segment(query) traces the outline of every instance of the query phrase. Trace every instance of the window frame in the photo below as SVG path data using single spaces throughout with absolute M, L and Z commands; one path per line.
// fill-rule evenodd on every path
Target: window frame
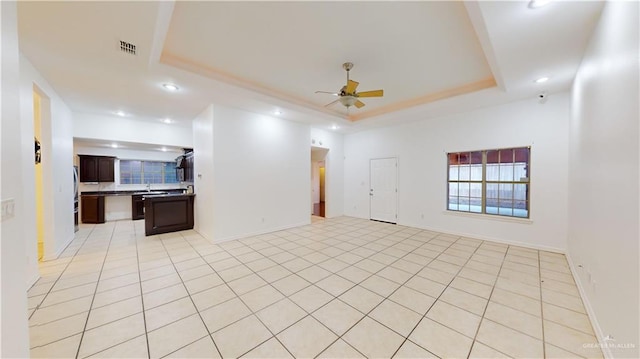
M 166 182 L 166 169 L 168 164 L 175 164 L 175 162 L 171 161 L 146 160 L 134 159 L 120 159 L 118 165 L 118 175 L 119 184 L 124 185 L 133 185 L 148 184 L 145 181 L 145 163 L 159 163 L 161 168 L 159 175 L 162 182 L 148 182 L 151 184 L 179 184 L 180 182 L 176 175 L 175 182 Z M 140 174 L 140 183 L 133 183 L 133 171 L 131 178 L 132 182 L 128 183 L 123 183 L 123 179 L 122 166 L 123 161 L 130 162 L 140 162 L 140 171 L 136 173 Z
M 496 217 L 520 219 L 531 219 L 531 146 L 520 146 L 516 147 L 463 151 L 446 152 L 446 168 L 447 172 L 445 205 L 446 211 L 454 213 L 465 213 L 494 216 Z M 498 152 L 498 162 L 494 163 L 500 165 L 503 163 L 500 158 L 501 151 L 512 151 L 513 157 L 511 162 L 504 162 L 514 166 L 519 163 L 525 163 L 524 169 L 526 176 L 516 180 L 515 175 L 515 166 L 512 180 L 501 180 L 499 175 L 497 180 L 488 180 L 487 175 L 488 153 L 495 151 Z M 460 176 L 458 171 L 458 179 L 451 180 L 451 155 L 459 155 L 462 154 L 468 154 L 470 158 L 468 163 L 469 167 L 469 179 L 460 180 Z M 500 187 L 505 184 L 512 186 L 510 199 L 511 207 L 503 207 L 511 209 L 511 213 L 500 213 L 500 201 L 503 199 L 499 197 Z M 482 169 L 481 180 L 476 179 L 472 180 L 472 169 L 473 164 L 471 158 L 473 153 L 480 153 L 482 157 L 481 166 Z M 497 185 L 498 198 L 488 198 L 497 202 L 495 213 L 487 211 L 487 189 L 488 185 Z M 478 198 L 471 196 L 471 184 L 481 184 L 480 211 L 472 211 L 472 199 Z M 461 198 L 469 198 L 468 210 L 460 210 L 460 185 L 469 183 L 469 195 Z M 452 209 L 451 196 L 451 186 L 452 182 L 458 184 L 458 190 L 456 196 L 458 200 L 457 209 Z M 515 198 L 515 185 L 525 185 L 525 200 Z M 516 203 L 525 201 L 526 216 L 515 215 Z M 516 162 L 516 150 L 527 149 L 526 162 Z M 461 165 L 459 162 L 457 166 Z

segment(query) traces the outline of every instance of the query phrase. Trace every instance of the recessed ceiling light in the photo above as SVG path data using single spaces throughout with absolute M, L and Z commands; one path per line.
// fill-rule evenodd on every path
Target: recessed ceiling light
M 168 124 L 172 123 L 172 120 L 168 118 L 167 118 L 162 121 L 166 124 Z
M 120 111 L 113 112 L 117 115 L 123 117 L 127 116 L 127 112 L 126 114 L 125 112 L 120 110 Z
M 542 7 L 550 3 L 553 0 L 531 0 L 529 3 L 529 8 L 534 9 Z
M 118 144 L 116 143 L 112 143 L 111 146 L 113 148 L 118 148 Z
M 166 147 L 162 147 L 161 150 L 163 152 L 167 152 L 167 148 Z
M 535 80 L 536 83 L 543 83 L 549 80 L 549 77 L 548 77 L 544 76 L 546 77 L 541 77 Z
M 340 128 L 338 126 L 334 124 L 334 125 L 331 126 L 332 131 L 333 130 L 336 130 Z
M 177 85 L 170 83 L 166 83 L 162 85 L 165 89 L 170 91 L 174 91 L 174 92 L 179 90 L 179 87 Z
M 275 110 L 274 113 L 276 115 L 281 115 L 282 113 L 283 112 L 279 110 Z

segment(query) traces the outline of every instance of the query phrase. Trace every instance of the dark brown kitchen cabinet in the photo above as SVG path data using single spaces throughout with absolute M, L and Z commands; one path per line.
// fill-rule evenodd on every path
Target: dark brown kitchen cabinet
M 193 152 L 191 152 L 185 155 L 186 164 L 185 167 L 185 182 L 188 182 L 193 183 L 194 181 L 194 156 Z
M 105 197 L 100 195 L 81 195 L 81 219 L 83 223 L 105 223 Z
M 114 175 L 115 157 L 105 156 L 99 156 L 79 155 L 80 163 L 79 171 L 80 177 L 80 182 L 114 182 Z
M 144 200 L 143 195 L 132 195 L 132 220 L 135 220 L 144 219 L 145 215 L 144 212 Z
M 145 236 L 191 229 L 194 227 L 194 194 L 187 194 L 183 195 L 175 194 L 171 195 L 146 196 L 144 201 L 145 211 Z

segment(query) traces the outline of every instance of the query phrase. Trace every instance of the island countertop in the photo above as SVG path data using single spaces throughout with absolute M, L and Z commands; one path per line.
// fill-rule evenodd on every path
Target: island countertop
M 83 191 L 79 194 L 82 196 L 84 195 L 101 196 L 121 196 L 144 195 L 163 195 L 166 193 L 160 194 L 157 192 L 168 192 L 168 194 L 182 194 L 187 190 L 183 188 L 173 188 L 171 189 L 156 189 L 149 191 L 143 189 L 133 190 L 116 190 L 94 191 Z

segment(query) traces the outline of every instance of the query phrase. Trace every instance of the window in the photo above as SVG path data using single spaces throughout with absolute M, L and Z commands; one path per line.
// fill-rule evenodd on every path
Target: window
M 526 147 L 518 148 L 448 153 L 448 210 L 518 217 L 529 218 L 529 200 L 530 148 Z
M 128 160 L 120 160 L 120 184 L 147 184 L 178 183 L 176 173 L 175 162 L 162 162 L 150 161 Z

